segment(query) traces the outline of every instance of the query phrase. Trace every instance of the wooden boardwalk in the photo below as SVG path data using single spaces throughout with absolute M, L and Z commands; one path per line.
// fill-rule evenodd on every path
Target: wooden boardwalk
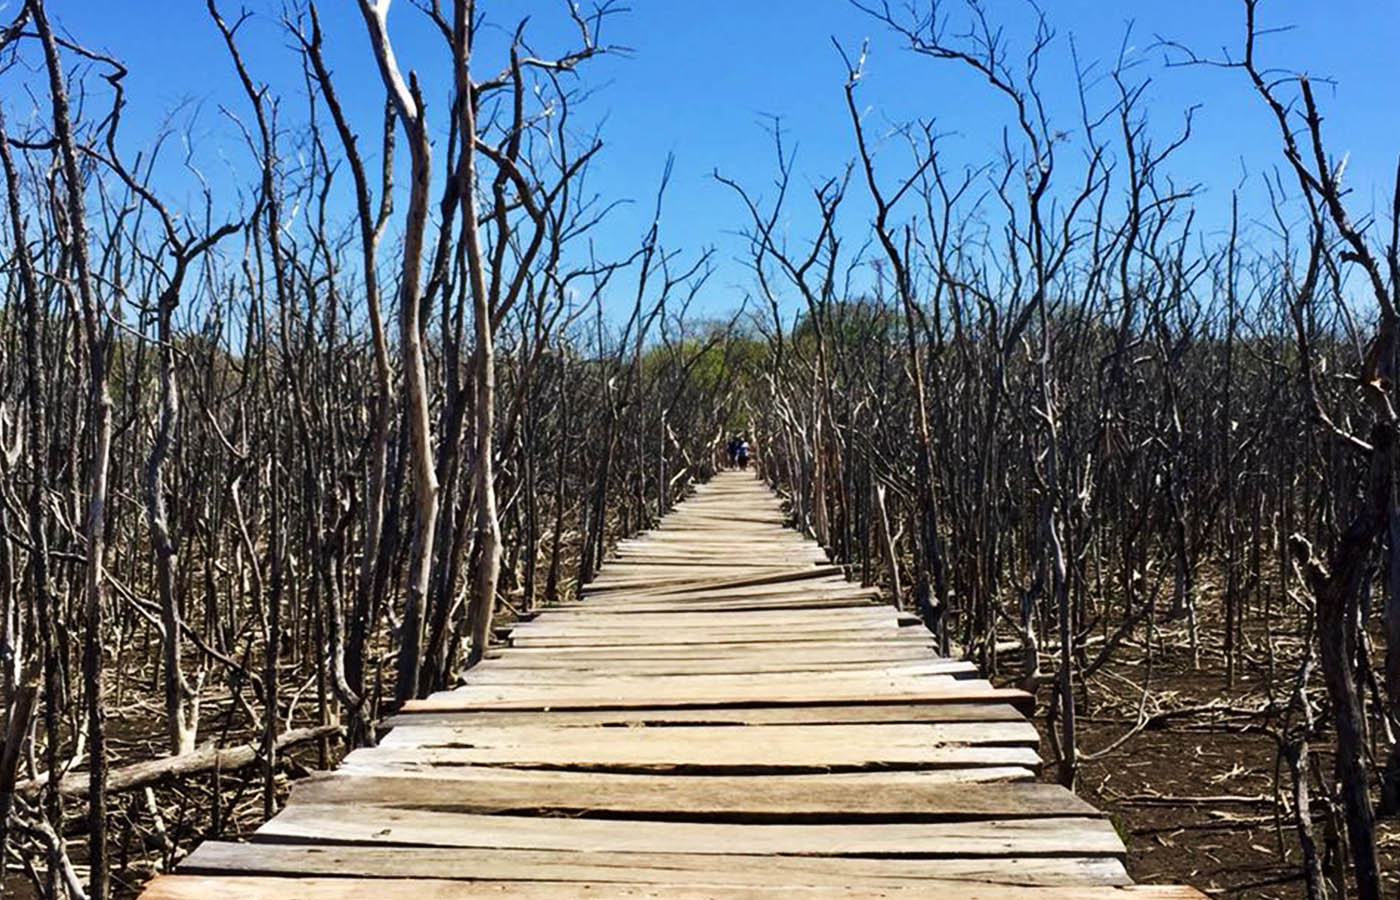
M 1189 888 L 1132 886 L 1123 866 L 1124 847 L 1107 818 L 1065 789 L 1036 782 L 1038 733 L 1022 714 L 1030 698 L 1019 691 L 994 688 L 968 664 L 935 656 L 923 626 L 842 577 L 816 545 L 785 527 L 776 497 L 746 473 L 725 473 L 701 488 L 654 531 L 624 542 L 580 603 L 550 609 L 516 627 L 510 644 L 468 674 L 468 685 L 410 704 L 379 747 L 351 752 L 338 770 L 296 783 L 288 807 L 244 843 L 206 842 L 171 875 L 153 881 L 146 898 L 532 898 L 662 897 L 701 898 L 932 896 L 978 898 L 1200 898 Z

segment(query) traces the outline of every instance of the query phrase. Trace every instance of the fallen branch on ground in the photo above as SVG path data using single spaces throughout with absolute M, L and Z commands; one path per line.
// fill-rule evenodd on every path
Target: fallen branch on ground
M 260 759 L 259 748 L 255 743 L 222 748 L 211 745 L 187 754 L 140 762 L 111 770 L 108 777 L 107 788 L 109 793 L 119 793 L 143 788 L 169 779 L 182 778 L 218 770 L 233 771 L 252 765 Z M 323 725 L 314 727 L 289 730 L 279 736 L 275 747 L 279 751 L 312 741 L 342 734 L 340 725 Z M 89 787 L 88 773 L 84 771 L 67 773 L 60 781 L 59 791 L 62 796 L 82 797 L 87 795 Z M 24 796 L 36 795 L 48 781 L 46 775 L 18 783 L 14 793 Z

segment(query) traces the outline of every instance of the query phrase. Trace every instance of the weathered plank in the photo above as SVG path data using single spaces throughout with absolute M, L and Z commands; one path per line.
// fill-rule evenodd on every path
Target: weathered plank
M 303 900 L 341 900 L 347 896 L 418 900 L 467 900 L 484 897 L 533 898 L 537 900 L 594 900 L 601 896 L 624 898 L 666 898 L 670 900 L 769 900 L 775 892 L 767 887 L 718 887 L 706 885 L 622 885 L 579 882 L 470 882 L 418 879 L 366 880 L 343 878 L 294 878 L 176 875 L 159 877 L 144 895 L 152 900 L 203 900 L 210 897 L 232 900 L 273 897 Z M 955 883 L 945 885 L 941 890 L 956 890 L 961 900 L 1112 900 L 1188 900 L 1202 896 L 1188 889 L 1145 886 L 1118 888 L 1024 888 L 990 885 L 967 889 Z M 798 885 L 777 885 L 784 894 L 817 900 L 872 896 L 866 886 L 809 888 Z M 890 886 L 879 890 L 883 896 L 928 896 L 928 891 L 941 889 L 925 884 L 919 887 Z
M 599 601 L 596 608 L 587 611 L 571 605 L 550 607 L 550 611 L 566 614 L 581 611 L 591 614 L 653 612 L 728 612 L 750 610 L 799 609 L 832 609 L 880 605 L 881 599 L 878 591 L 872 588 L 854 593 L 848 590 L 825 592 L 819 591 L 791 592 L 766 596 L 745 595 L 736 597 L 680 600 L 665 600 Z
M 774 629 L 780 634 L 812 628 L 819 630 L 845 629 L 858 627 L 882 630 L 898 626 L 898 616 L 891 606 L 863 606 L 802 610 L 735 610 L 719 618 L 710 612 L 672 611 L 588 615 L 546 612 L 531 621 L 519 623 L 514 630 L 514 636 L 572 633 L 588 633 L 596 637 L 612 633 L 651 632 L 679 629 L 688 631 L 708 629 L 743 630 Z M 722 617 L 722 625 L 715 624 Z
M 826 647 L 804 643 L 796 646 L 782 644 L 753 651 L 737 648 L 715 653 L 687 646 L 620 648 L 581 647 L 570 650 L 541 651 L 518 647 L 514 652 L 489 654 L 479 668 L 490 666 L 493 670 L 559 668 L 587 668 L 627 663 L 642 665 L 676 665 L 687 671 L 704 671 L 712 668 L 717 674 L 755 672 L 767 667 L 798 664 L 830 667 L 831 672 L 843 667 L 881 667 L 922 664 L 927 662 L 962 663 L 940 658 L 924 647 L 844 646 Z
M 794 725 L 766 727 L 760 742 L 744 730 L 726 726 L 707 726 L 559 729 L 524 726 L 491 730 L 434 726 L 402 727 L 391 733 L 378 747 L 356 750 L 345 759 L 352 764 L 367 762 L 440 766 L 467 765 L 538 766 L 696 772 L 778 772 L 791 769 L 848 770 L 866 768 L 969 768 L 983 765 L 1037 767 L 1037 731 L 1026 722 L 859 725 Z
M 720 557 L 706 551 L 681 545 L 655 546 L 620 545 L 615 551 L 609 563 L 603 567 L 604 571 L 633 564 L 642 564 L 658 566 L 683 565 L 716 569 L 739 567 L 794 566 L 804 564 L 826 564 L 828 560 L 824 552 L 806 545 L 802 545 L 752 552 L 742 557 Z
M 872 608 L 886 605 L 874 588 L 851 591 L 848 587 L 804 591 L 762 592 L 747 590 L 716 592 L 700 597 L 677 599 L 664 595 L 633 597 L 623 594 L 600 600 L 596 611 L 570 603 L 549 607 L 549 612 L 564 614 L 582 612 L 588 615 L 612 613 L 667 612 L 699 612 L 722 613 L 752 610 Z
M 1024 886 L 1117 886 L 1131 883 L 1120 862 L 1106 857 L 928 858 L 903 859 L 820 857 L 590 852 L 564 853 L 538 850 L 326 845 L 279 845 L 208 842 L 183 862 L 179 871 L 194 874 L 323 875 L 461 880 L 566 882 L 577 881 L 609 884 L 602 896 L 610 896 L 615 885 L 694 882 L 717 886 L 782 886 L 839 887 L 857 883 L 866 887 L 918 886 L 930 893 L 943 882 L 957 882 L 957 894 L 984 883 Z
M 1097 816 L 1101 813 L 1059 785 L 1007 782 L 986 784 L 969 791 L 965 782 L 941 780 L 936 772 L 879 772 L 857 779 L 839 775 L 753 778 L 599 774 L 549 770 L 505 770 L 482 767 L 465 767 L 472 775 L 439 781 L 420 778 L 342 774 L 319 775 L 296 783 L 292 795 L 294 803 L 359 804 L 482 814 L 519 813 L 586 815 L 627 813 L 633 817 L 739 822 L 932 821 L 966 818 L 1035 818 L 1051 816 Z
M 1100 818 L 1060 817 L 982 820 L 965 822 L 837 824 L 757 825 L 650 821 L 446 813 L 354 804 L 292 804 L 254 833 L 254 841 L 308 841 L 429 846 L 703 854 L 728 854 L 741 847 L 747 855 L 922 857 L 1100 856 L 1121 859 L 1125 850 L 1111 824 Z
M 957 768 L 964 769 L 980 766 L 1038 769 L 1042 761 L 1031 748 L 995 745 L 949 745 L 915 748 L 902 747 L 877 750 L 864 746 L 835 750 L 776 746 L 766 753 L 749 748 L 754 736 L 747 736 L 742 743 L 685 749 L 680 738 L 647 746 L 614 741 L 577 741 L 569 753 L 550 756 L 544 750 L 531 747 L 390 746 L 357 750 L 346 759 L 346 765 L 389 767 L 425 771 L 469 765 L 572 768 L 595 771 L 652 772 L 684 772 L 694 774 L 778 774 L 794 771 L 846 771 L 895 767 L 915 769 Z
M 805 656 L 831 655 L 836 658 L 858 658 L 863 660 L 894 661 L 939 658 L 928 642 L 918 641 L 895 644 L 880 641 L 842 640 L 793 642 L 776 640 L 703 645 L 677 644 L 657 644 L 620 647 L 602 643 L 559 648 L 513 647 L 491 651 L 487 659 L 566 660 L 590 658 L 637 659 L 729 659 L 740 661 L 800 655 Z
M 660 573 L 648 572 L 644 566 L 636 566 L 637 571 L 617 572 L 599 578 L 582 589 L 585 594 L 615 591 L 625 587 L 642 586 L 670 594 L 687 594 L 723 590 L 749 589 L 777 585 L 807 584 L 814 581 L 829 583 L 832 577 L 841 578 L 845 576 L 842 567 L 829 565 L 754 570 L 735 568 L 732 576 L 719 575 L 712 570 L 703 569 L 694 573 L 677 572 L 671 568 Z
M 859 588 L 830 579 L 823 579 L 808 585 L 768 585 L 761 588 L 711 588 L 704 591 L 666 591 L 660 588 L 641 589 L 629 588 L 583 600 L 572 600 L 549 608 L 548 612 L 590 612 L 588 603 L 597 602 L 602 613 L 617 607 L 652 605 L 662 605 L 662 612 L 706 612 L 700 603 L 738 603 L 791 602 L 808 597 L 826 600 L 844 600 L 847 606 L 880 606 L 888 608 L 887 603 L 868 603 L 877 597 L 874 588 Z
M 681 750 L 685 758 L 707 751 L 756 757 L 765 751 L 777 756 L 790 756 L 796 753 L 813 758 L 823 753 L 842 758 L 866 758 L 878 752 L 912 758 L 921 750 L 956 745 L 1039 746 L 1039 735 L 1034 726 L 1023 720 L 1004 722 L 958 722 L 931 724 L 806 724 L 772 725 L 763 730 L 762 747 L 733 751 L 735 744 L 753 744 L 753 733 L 725 725 L 636 726 L 628 728 L 559 728 L 542 724 L 492 728 L 451 726 L 405 725 L 395 729 L 380 742 L 379 747 L 467 747 L 479 750 L 538 747 L 542 753 L 555 749 L 610 748 L 674 748 L 678 743 L 692 746 Z
M 368 758 L 344 763 L 334 771 L 338 774 L 369 777 L 389 777 L 438 781 L 473 780 L 511 776 L 557 775 L 578 778 L 630 778 L 663 777 L 659 773 L 638 774 L 596 769 L 515 768 L 509 767 L 460 765 L 440 766 L 407 766 L 391 760 L 377 762 Z M 1022 766 L 979 766 L 967 768 L 924 768 L 916 770 L 887 771 L 877 770 L 807 773 L 797 770 L 780 773 L 784 781 L 797 781 L 805 779 L 871 780 L 875 783 L 882 783 L 881 778 L 901 776 L 919 777 L 933 782 L 966 785 L 994 783 L 1033 782 L 1037 772 Z M 721 775 L 688 773 L 683 775 L 668 775 L 664 777 L 698 778 L 705 779 L 725 777 Z M 763 778 L 780 777 L 772 772 Z
M 605 638 L 609 646 L 664 646 L 708 644 L 733 645 L 780 642 L 793 644 L 814 642 L 857 641 L 869 644 L 930 646 L 927 634 L 896 632 L 892 626 L 887 628 L 822 627 L 818 626 L 791 630 L 777 628 L 755 629 L 712 627 L 686 633 L 620 632 L 609 633 Z M 571 634 L 543 635 L 521 634 L 512 637 L 513 646 L 529 647 L 588 646 L 597 644 L 605 636 Z
M 956 679 L 944 676 L 897 679 L 857 679 L 806 684 L 801 680 L 775 678 L 767 682 L 756 681 L 766 676 L 754 676 L 754 684 L 717 690 L 677 684 L 663 696 L 643 683 L 579 688 L 492 685 L 470 686 L 405 703 L 405 712 L 489 709 L 564 709 L 660 707 L 717 707 L 751 705 L 775 706 L 816 704 L 827 705 L 898 702 L 911 704 L 989 702 L 1025 705 L 1032 699 L 1020 690 L 996 688 L 979 679 Z
M 725 708 L 695 708 L 567 709 L 563 710 L 404 712 L 386 721 L 387 726 L 412 725 L 444 725 L 469 728 L 511 727 L 521 725 L 586 728 L 600 727 L 726 724 L 731 725 L 761 726 L 795 724 L 838 724 L 899 722 L 1026 721 L 1011 705 L 988 703 L 953 703 L 914 705 L 870 703 L 845 705 L 752 706 Z
M 939 660 L 916 660 L 897 665 L 885 665 L 870 661 L 849 662 L 809 661 L 782 658 L 747 662 L 724 660 L 633 660 L 621 657 L 614 660 L 574 661 L 570 664 L 540 661 L 497 665 L 489 662 L 473 669 L 464 677 L 468 684 L 576 683 L 592 678 L 652 676 L 693 678 L 728 679 L 749 675 L 806 673 L 805 677 L 841 676 L 882 677 L 889 675 L 950 675 L 956 677 L 973 677 L 978 674 L 974 665 L 965 661 Z

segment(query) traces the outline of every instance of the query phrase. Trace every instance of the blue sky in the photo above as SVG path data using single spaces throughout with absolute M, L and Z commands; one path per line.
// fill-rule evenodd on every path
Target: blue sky
M 713 245 L 717 270 L 701 304 L 715 315 L 732 307 L 753 286 L 742 261 L 746 243 L 735 234 L 745 217 L 734 196 L 710 177 L 716 169 L 761 192 L 774 173 L 768 118 L 779 115 L 790 146 L 797 147 L 797 184 L 810 184 L 840 172 L 854 151 L 842 93 L 844 68 L 830 41 L 854 48 L 868 38 L 871 52 L 859 98 L 876 137 L 902 121 L 936 118 L 950 167 L 982 160 L 995 151 L 1008 118 L 1004 103 L 968 71 L 912 55 L 881 25 L 843 0 L 631 0 L 631 10 L 611 19 L 603 39 L 632 49 L 586 65 L 582 81 L 594 90 L 577 115 L 582 122 L 601 122 L 605 147 L 591 175 L 592 187 L 605 197 L 638 201 L 612 215 L 597 234 L 599 246 L 623 253 L 645 229 L 655 186 L 668 153 L 677 163 L 662 225 L 665 244 L 692 252 Z M 1164 67 L 1156 36 L 1182 42 L 1212 56 L 1241 46 L 1243 7 L 1233 0 L 1179 0 L 1169 3 L 1116 0 L 1044 0 L 1043 8 L 1059 36 L 1048 53 L 1044 87 L 1054 122 L 1075 130 L 1079 115 L 1069 62 L 1070 36 L 1082 61 L 1113 62 L 1131 22 L 1130 56 L 1143 61 L 1134 74 L 1153 79 L 1145 98 L 1155 134 L 1174 134 L 1186 108 L 1197 104 L 1194 139 L 1170 168 L 1180 183 L 1201 183 L 1204 228 L 1222 228 L 1230 192 L 1248 170 L 1257 177 L 1243 192 L 1246 216 L 1262 216 L 1257 174 L 1281 162 L 1273 124 L 1239 72 Z M 195 158 L 217 190 L 234 179 L 248 184 L 254 169 L 223 109 L 246 118 L 249 113 L 202 0 L 49 0 L 53 17 L 78 40 L 122 58 L 130 67 L 125 145 L 132 150 L 147 144 L 167 117 L 192 126 Z M 1260 49 L 1268 63 L 1337 80 L 1322 91 L 1332 148 L 1351 155 L 1349 178 L 1362 209 L 1384 209 L 1400 146 L 1400 108 L 1394 96 L 1400 40 L 1400 4 L 1391 0 L 1275 0 L 1262 4 L 1264 25 L 1294 25 L 1293 31 L 1268 38 Z M 353 0 L 322 0 L 328 53 L 363 139 L 374 145 L 383 96 Z M 253 15 L 242 35 L 249 65 L 283 97 L 283 125 L 292 130 L 305 119 L 304 92 L 295 55 L 277 20 L 284 5 L 276 0 L 244 0 Z M 447 95 L 446 47 L 408 0 L 396 0 L 389 21 L 403 67 L 417 69 L 428 88 L 429 114 L 441 122 Z M 560 0 L 480 0 L 494 31 L 481 51 L 498 59 L 505 33 L 526 13 L 539 53 L 566 46 L 571 36 Z M 1024 46 L 1030 7 L 1020 0 L 985 0 L 991 19 L 1004 23 L 1013 45 Z M 813 227 L 805 201 L 793 205 L 785 226 L 798 238 Z M 868 208 L 854 188 L 846 225 L 853 245 Z M 22 122 L 28 101 L 6 90 L 7 115 Z M 893 145 L 883 156 L 892 178 L 902 164 Z M 232 19 L 239 8 L 224 0 L 223 14 Z M 957 24 L 961 3 L 945 3 Z M 167 190 L 183 190 L 173 173 Z

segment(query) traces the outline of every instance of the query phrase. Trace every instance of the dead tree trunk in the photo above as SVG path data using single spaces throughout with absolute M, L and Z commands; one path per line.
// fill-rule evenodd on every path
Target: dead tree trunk
M 83 528 L 86 558 L 83 670 L 85 677 L 90 798 L 87 812 L 88 836 L 89 896 L 95 900 L 105 900 L 110 890 L 108 861 L 106 784 L 107 772 L 103 650 L 107 500 L 112 431 L 112 403 L 107 376 L 110 330 L 107 314 L 95 292 L 90 264 L 84 185 L 78 163 L 78 152 L 72 129 L 64 70 L 42 0 L 30 0 L 29 7 L 44 48 L 55 130 L 65 189 L 68 245 L 86 345 L 88 392 L 87 504 Z M 52 705 L 57 699 L 51 696 L 46 701 Z
M 358 0 L 382 78 L 406 132 L 411 156 L 411 178 L 409 204 L 405 219 L 399 302 L 400 341 L 404 373 L 404 402 L 409 438 L 410 469 L 414 502 L 414 528 L 409 560 L 409 576 L 402 620 L 395 697 L 400 704 L 419 694 L 425 613 L 439 489 L 433 460 L 426 366 L 422 339 L 420 278 L 429 199 L 431 171 L 431 149 L 423 101 L 413 73 L 405 83 L 394 54 L 386 19 L 391 0 Z
M 473 0 L 454 0 L 453 52 L 457 110 L 463 158 L 461 195 L 464 245 L 473 307 L 475 345 L 474 414 L 475 459 L 474 482 L 477 559 L 475 594 L 470 610 L 470 647 L 467 665 L 474 665 L 482 659 L 489 641 L 502 555 L 499 514 L 495 489 L 494 443 L 495 363 L 493 312 L 487 286 L 482 246 L 475 205 L 477 173 L 476 158 L 477 125 L 471 78 L 471 33 L 474 5 Z

